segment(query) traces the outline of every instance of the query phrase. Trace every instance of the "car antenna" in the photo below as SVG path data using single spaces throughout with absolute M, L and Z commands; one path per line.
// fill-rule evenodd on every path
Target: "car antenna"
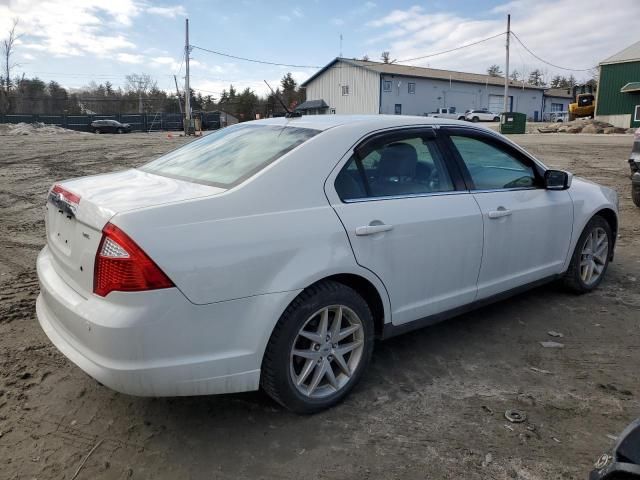
M 268 87 L 272 93 L 274 97 L 276 97 L 279 102 L 285 110 L 286 112 L 285 118 L 301 117 L 302 116 L 300 112 L 292 112 L 285 104 L 279 95 L 277 95 L 269 84 L 266 80 L 263 80 Z

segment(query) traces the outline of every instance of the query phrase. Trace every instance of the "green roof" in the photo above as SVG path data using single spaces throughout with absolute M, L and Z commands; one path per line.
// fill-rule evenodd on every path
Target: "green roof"
M 640 92 L 640 82 L 630 82 L 623 86 L 620 91 L 622 93 Z

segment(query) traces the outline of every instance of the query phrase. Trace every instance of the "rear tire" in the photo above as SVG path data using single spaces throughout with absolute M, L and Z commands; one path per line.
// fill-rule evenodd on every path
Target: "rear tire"
M 640 207 L 640 185 L 632 185 L 632 197 L 634 204 L 638 207 Z
M 289 306 L 278 321 L 267 346 L 262 363 L 261 384 L 264 391 L 280 404 L 296 413 L 310 414 L 332 407 L 344 399 L 360 380 L 366 370 L 372 354 L 374 338 L 373 318 L 367 302 L 352 288 L 334 281 L 323 281 L 304 290 Z
M 125 131 L 121 128 L 118 128 L 117 131 L 118 134 L 123 134 L 124 132 Z
M 494 123 L 495 122 L 499 122 L 500 120 L 501 119 L 497 116 L 493 118 Z
M 609 262 L 614 243 L 614 239 L 610 225 L 603 217 L 596 215 L 588 222 L 579 238 L 573 253 L 569 267 L 563 277 L 563 283 L 570 290 L 579 294 L 587 293 L 598 287 L 605 275 Z
M 102 133 L 100 129 L 98 128 L 97 127 L 94 131 L 95 134 L 100 134 Z

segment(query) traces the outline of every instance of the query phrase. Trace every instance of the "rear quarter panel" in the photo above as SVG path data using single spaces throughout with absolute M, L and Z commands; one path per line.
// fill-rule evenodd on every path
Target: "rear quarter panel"
M 190 301 L 196 304 L 204 304 L 257 295 L 301 289 L 327 276 L 342 273 L 352 273 L 368 279 L 377 289 L 383 299 L 385 318 L 389 319 L 388 295 L 377 276 L 356 264 L 344 227 L 329 204 L 324 192 L 324 182 L 334 166 L 359 137 L 357 126 L 325 131 L 287 154 L 244 183 L 215 197 L 141 209 L 116 215 L 111 221 L 128 233 L 167 274 Z

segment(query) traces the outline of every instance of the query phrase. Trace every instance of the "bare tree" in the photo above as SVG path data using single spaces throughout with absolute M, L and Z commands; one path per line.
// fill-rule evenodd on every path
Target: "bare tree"
M 125 76 L 126 80 L 125 89 L 128 92 L 133 92 L 138 95 L 139 103 L 138 109 L 140 113 L 144 113 L 143 100 L 143 96 L 147 96 L 151 90 L 157 90 L 157 82 L 149 75 L 144 73 L 142 74 L 133 74 Z
M 14 18 L 11 29 L 10 29 L 7 37 L 2 42 L 2 48 L 4 68 L 4 83 L 6 91 L 9 91 L 11 84 L 11 73 L 13 69 L 19 65 L 11 62 L 11 58 L 14 52 L 15 43 L 21 37 L 16 33 L 16 29 L 19 22 L 19 18 Z
M 383 51 L 380 57 L 384 64 L 385 63 L 390 63 L 390 52 L 388 51 Z

